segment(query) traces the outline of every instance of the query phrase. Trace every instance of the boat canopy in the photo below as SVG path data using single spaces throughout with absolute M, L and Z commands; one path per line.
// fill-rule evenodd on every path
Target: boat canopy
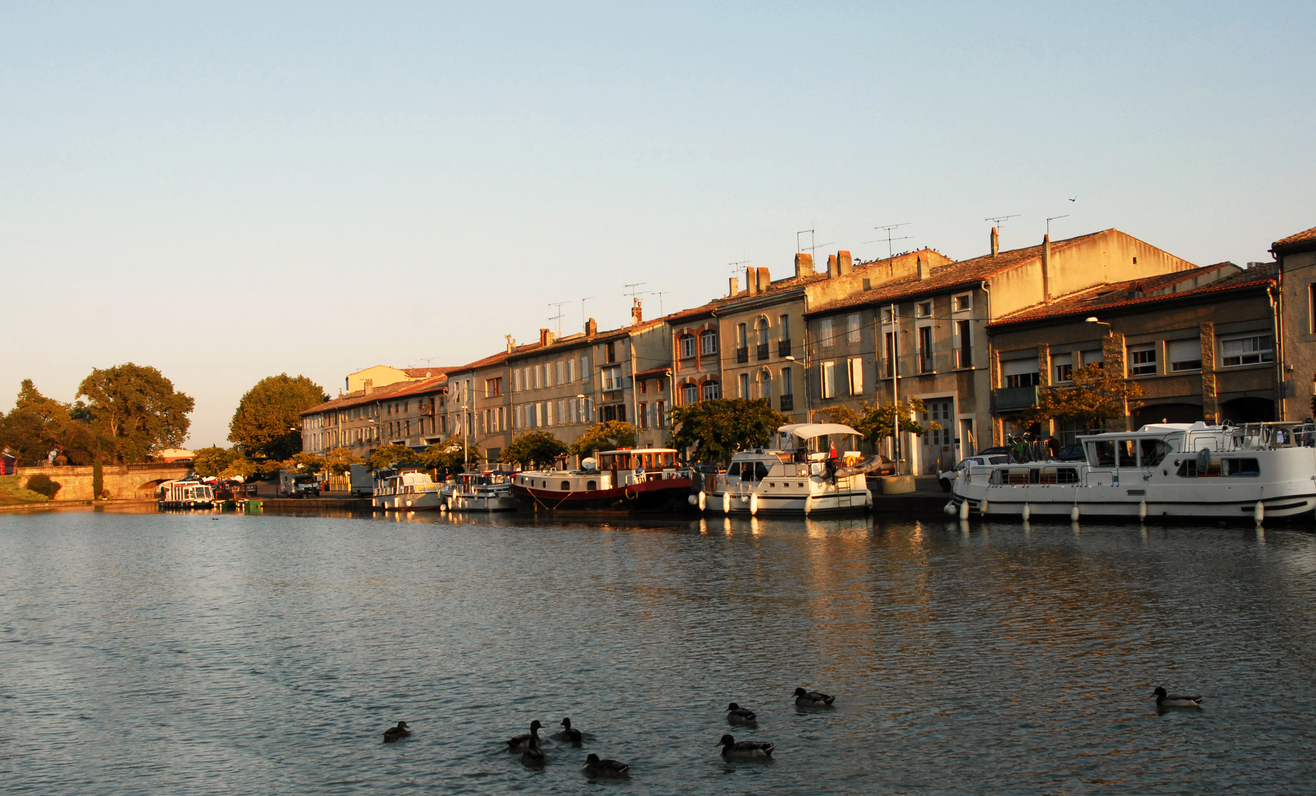
M 808 424 L 795 424 L 782 426 L 778 430 L 778 435 L 793 435 L 805 441 L 826 435 L 860 435 L 857 431 L 843 424 L 829 423 L 810 423 Z

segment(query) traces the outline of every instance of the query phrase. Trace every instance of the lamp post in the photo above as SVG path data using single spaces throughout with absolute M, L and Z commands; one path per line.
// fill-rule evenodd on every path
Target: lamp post
M 1100 325 L 1107 327 L 1107 336 L 1113 336 L 1113 329 L 1110 323 L 1101 321 L 1095 316 L 1090 316 L 1085 319 L 1085 322 Z

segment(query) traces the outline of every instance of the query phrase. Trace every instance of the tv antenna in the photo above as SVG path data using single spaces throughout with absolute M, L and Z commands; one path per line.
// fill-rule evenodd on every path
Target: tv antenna
M 585 328 L 586 320 L 584 305 L 585 301 L 592 299 L 594 297 L 585 297 L 581 299 L 581 326 L 582 330 Z
M 797 232 L 797 252 L 809 251 L 812 256 L 816 257 L 816 249 L 832 245 L 832 241 L 822 244 L 816 244 L 816 240 L 815 236 L 816 230 L 810 229 Z M 811 245 L 808 247 L 801 247 L 799 236 L 807 232 L 811 237 Z
M 640 283 L 632 283 L 624 285 L 624 287 L 628 288 L 628 292 L 623 294 L 633 298 L 642 293 L 642 291 L 635 290 L 640 286 L 647 284 L 647 282 L 642 282 Z
M 660 306 L 660 317 L 664 317 L 665 313 L 663 309 L 663 301 L 662 297 L 671 291 L 651 291 L 650 294 L 659 296 Z
M 1069 217 L 1069 214 L 1065 214 L 1053 217 L 1049 217 L 1046 219 L 1047 227 L 1047 236 L 1049 240 L 1049 226 L 1051 221 Z
M 888 260 L 893 256 L 893 251 L 892 242 L 895 240 L 901 240 L 912 239 L 913 236 L 909 236 L 893 237 L 892 233 L 901 226 L 905 226 L 910 224 L 910 222 L 900 222 L 902 223 L 875 226 L 874 229 L 886 231 L 887 235 L 885 239 L 879 239 L 872 241 L 867 241 L 864 243 L 871 243 L 880 242 L 884 240 L 888 243 Z
M 557 335 L 561 337 L 561 320 L 563 316 L 561 309 L 562 306 L 569 302 L 564 301 L 560 302 L 550 302 L 549 306 L 557 307 L 558 315 L 548 317 L 549 321 L 556 320 L 557 322 Z
M 747 259 L 742 261 L 729 263 L 729 264 L 733 269 L 732 276 L 737 276 L 742 272 L 747 270 L 747 266 L 753 261 Z

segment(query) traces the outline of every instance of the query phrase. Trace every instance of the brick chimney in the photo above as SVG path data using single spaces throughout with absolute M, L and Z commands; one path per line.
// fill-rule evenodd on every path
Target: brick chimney
M 851 273 L 853 269 L 851 252 L 846 250 L 841 250 L 837 252 L 838 270 L 838 274 L 842 276 Z
M 756 277 L 757 281 L 757 292 L 761 294 L 765 293 L 769 290 L 771 281 L 768 267 L 763 267 L 754 269 L 757 273 Z
M 516 349 L 516 344 L 515 339 L 509 334 L 505 335 L 507 342 L 506 349 L 508 353 L 512 353 Z
M 593 336 L 597 334 L 597 321 L 593 318 L 589 318 L 585 327 L 585 334 L 588 336 Z
M 834 278 L 839 275 L 839 268 L 836 255 L 828 255 L 827 269 L 828 277 L 830 278 Z
M 991 230 L 990 240 L 991 252 L 991 256 L 996 257 L 999 253 L 999 237 L 997 227 L 993 226 Z
M 641 302 L 638 297 L 633 297 L 633 304 L 631 316 L 632 318 L 632 325 L 637 326 L 641 325 L 643 319 Z
M 813 258 L 811 253 L 800 253 L 795 254 L 795 274 L 796 278 L 810 276 L 814 274 Z
M 753 266 L 749 266 L 746 272 L 746 292 L 747 296 L 752 296 L 757 295 L 758 291 L 757 273 Z
M 370 395 L 373 390 L 373 379 L 365 379 L 363 382 L 363 391 L 364 395 Z
M 738 277 L 733 276 L 729 278 L 729 290 L 728 297 L 734 297 L 739 291 Z
M 550 329 L 544 328 L 540 328 L 540 345 L 543 346 L 551 345 L 554 341 L 554 336 Z
M 1049 235 L 1045 235 L 1042 244 L 1041 259 L 1042 277 L 1043 299 L 1044 303 L 1049 303 L 1051 299 L 1050 286 L 1050 244 Z
M 920 256 L 916 260 L 917 273 L 917 277 L 919 281 L 926 280 L 930 274 L 930 264 Z

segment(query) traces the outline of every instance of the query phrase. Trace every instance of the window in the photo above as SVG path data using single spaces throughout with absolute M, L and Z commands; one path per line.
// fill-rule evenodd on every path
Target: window
M 580 379 L 587 382 L 591 377 L 589 358 L 588 354 L 580 356 Z
M 759 375 L 759 398 L 764 398 L 771 399 L 772 395 L 772 381 L 770 372 L 765 368 Z
M 485 393 L 486 397 L 497 397 L 501 395 L 501 378 L 485 379 Z
M 535 389 L 539 389 L 543 383 L 542 378 L 542 373 L 543 369 L 541 365 L 534 366 L 533 379 L 533 386 Z
M 1156 375 L 1158 371 L 1157 366 L 1157 355 L 1155 343 L 1136 346 L 1130 346 L 1128 350 L 1129 356 L 1129 373 L 1134 376 L 1143 375 Z
M 896 375 L 897 367 L 897 341 L 894 332 L 886 332 L 884 336 L 885 337 L 884 376 L 890 378 Z
M 853 343 L 857 343 L 861 342 L 861 317 L 859 313 L 850 313 L 847 317 L 847 322 L 848 342 Z
M 861 395 L 863 392 L 863 363 L 861 358 L 849 358 L 847 365 L 848 369 L 849 395 Z
M 565 375 L 565 363 L 560 359 L 556 364 L 556 380 L 558 384 L 562 384 L 566 382 Z
M 566 360 L 566 374 L 568 383 L 573 382 L 576 380 L 574 364 L 575 366 L 575 361 L 570 359 Z
M 786 314 L 779 315 L 779 322 L 780 340 L 790 340 L 790 317 Z
M 680 358 L 685 359 L 694 358 L 696 355 L 696 340 L 694 335 L 682 335 L 679 339 L 679 354 Z
M 655 412 L 655 422 L 654 424 L 656 428 L 661 428 L 665 427 L 665 401 L 656 401 L 654 406 Z
M 932 301 L 926 301 L 928 302 L 923 302 L 916 305 L 916 317 L 923 318 L 932 317 Z
M 972 306 L 972 295 L 968 293 L 953 296 L 952 303 L 952 309 L 956 312 L 961 312 L 971 310 Z
M 781 391 L 783 396 L 793 396 L 793 385 L 791 368 L 785 367 L 781 369 L 781 378 L 782 386 Z
M 1040 382 L 1037 359 L 1025 359 L 1002 362 L 1001 366 L 1003 380 L 1006 388 L 1013 388 L 1037 386 Z
M 1222 366 L 1228 367 L 1273 362 L 1273 340 L 1271 334 L 1259 335 L 1221 340 Z
M 645 429 L 649 427 L 648 419 L 649 421 L 648 402 L 639 402 L 637 412 L 637 427 L 641 429 Z
M 1316 334 L 1316 283 L 1310 283 L 1308 286 L 1308 309 L 1309 333 Z
M 718 340 L 716 330 L 706 330 L 700 334 L 700 350 L 703 355 L 713 355 L 717 353 L 718 349 Z
M 681 397 L 683 405 L 689 405 L 698 401 L 698 386 L 692 383 L 687 383 L 681 387 Z
M 757 342 L 759 346 L 767 346 L 769 341 L 769 332 L 768 321 L 762 317 L 756 322 L 757 332 Z
M 823 362 L 821 365 L 820 379 L 821 387 L 821 397 L 825 399 L 835 397 L 835 362 Z
M 614 366 L 602 369 L 601 373 L 602 381 L 602 390 L 605 392 L 615 391 L 623 389 L 622 371 L 620 366 Z
M 833 345 L 834 341 L 833 330 L 833 323 L 831 318 L 824 318 L 820 320 L 819 333 L 821 345 L 825 347 L 829 347 Z
M 1166 346 L 1167 358 L 1170 364 L 1170 371 L 1175 372 L 1201 370 L 1202 366 L 1200 337 L 1191 339 L 1167 341 Z
M 615 341 L 612 341 L 605 344 L 606 362 L 608 363 L 612 363 L 616 362 L 616 358 Z
M 736 334 L 736 342 L 738 348 L 747 348 L 747 328 L 746 324 L 742 323 L 737 325 Z
M 894 319 L 898 319 L 898 314 L 894 307 L 889 306 L 881 309 L 881 323 L 888 325 L 892 323 Z
M 924 326 L 918 328 L 919 352 L 919 373 L 930 373 L 934 371 L 933 362 L 933 351 L 932 326 Z
M 959 345 L 957 351 L 957 368 L 969 368 L 973 367 L 971 321 L 963 320 L 955 322 Z
M 702 391 L 704 400 L 709 400 L 716 399 L 721 397 L 720 390 L 720 384 L 716 381 L 710 380 L 703 385 Z
M 744 399 L 749 398 L 749 375 L 746 373 L 741 373 L 738 377 L 738 382 L 739 388 L 738 397 Z
M 1073 354 L 1065 354 L 1052 356 L 1052 362 L 1054 375 L 1053 380 L 1056 383 L 1070 382 L 1073 378 Z

